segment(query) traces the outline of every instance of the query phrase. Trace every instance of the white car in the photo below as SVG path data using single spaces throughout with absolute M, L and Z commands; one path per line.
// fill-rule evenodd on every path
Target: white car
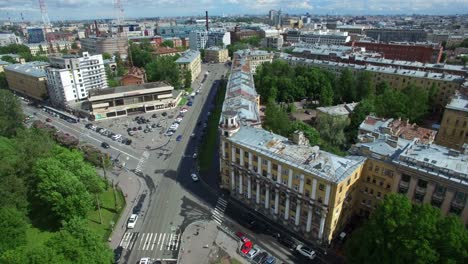
M 136 214 L 132 214 L 129 219 L 127 224 L 127 228 L 129 229 L 133 229 L 135 227 L 138 217 L 138 215 Z
M 199 180 L 198 176 L 194 173 L 193 174 L 192 172 L 191 177 L 194 182 L 197 182 Z
M 317 256 L 316 255 L 315 251 L 309 248 L 302 245 L 298 245 L 296 248 L 297 251 L 302 255 L 311 259 L 313 259 Z
M 175 121 L 180 123 L 183 119 L 184 118 L 178 117 L 180 118 L 176 118 Z
M 113 135 L 112 138 L 113 140 L 117 140 L 121 138 L 123 136 L 119 134 L 115 134 L 117 135 Z
M 189 109 L 183 108 L 184 109 L 180 110 L 180 113 L 186 113 L 188 110 Z
M 141 258 L 139 262 L 137 263 L 140 264 L 150 264 L 152 263 L 151 259 L 146 257 L 147 258 Z
M 177 129 L 179 126 L 179 124 L 175 123 L 173 123 L 170 127 L 170 129 Z
M 196 159 L 198 156 L 196 152 L 193 154 L 193 158 Z
M 172 136 L 174 133 L 175 132 L 169 131 L 168 131 L 164 134 L 167 136 Z
M 254 247 L 245 255 L 248 259 L 252 259 L 261 251 L 258 248 Z

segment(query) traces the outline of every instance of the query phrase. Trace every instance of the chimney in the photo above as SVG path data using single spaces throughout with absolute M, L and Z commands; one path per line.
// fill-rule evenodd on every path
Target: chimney
M 95 27 L 96 37 L 98 37 L 100 33 L 98 27 L 96 19 L 94 22 Z
M 206 12 L 206 30 L 209 31 L 209 24 L 208 15 L 208 11 L 204 11 Z

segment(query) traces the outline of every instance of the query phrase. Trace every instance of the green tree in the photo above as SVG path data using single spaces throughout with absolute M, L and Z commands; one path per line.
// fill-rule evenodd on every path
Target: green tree
M 346 139 L 345 135 L 344 130 L 349 124 L 349 120 L 347 118 L 339 116 L 333 116 L 326 114 L 320 114 L 317 118 L 316 128 L 319 132 L 322 139 L 334 146 L 342 146 L 346 143 Z
M 320 141 L 320 135 L 318 131 L 314 128 L 307 124 L 301 121 L 294 121 L 291 126 L 291 130 L 290 133 L 292 133 L 297 130 L 299 130 L 303 132 L 305 136 L 309 141 L 310 145 L 315 146 L 313 145 L 318 145 Z
M 355 107 L 350 117 L 350 124 L 346 130 L 348 131 L 348 137 L 349 141 L 353 141 L 356 139 L 359 126 L 369 114 L 375 111 L 374 107 L 374 103 L 372 99 L 366 98 L 362 100 L 361 100 L 359 104 Z
M 321 106 L 329 106 L 333 104 L 333 98 L 334 94 L 331 85 L 328 83 L 323 86 L 322 86 L 319 97 L 319 101 Z
M 25 219 L 25 215 L 16 209 L 12 207 L 1 207 L 0 210 L 0 255 L 6 251 L 26 244 L 26 235 L 27 223 Z
M 19 44 L 12 44 L 2 47 L 0 47 L 0 54 L 5 54 L 10 53 L 15 54 L 26 53 L 30 53 L 30 49 L 25 45 Z
M 174 44 L 173 41 L 169 40 L 164 40 L 160 45 L 160 46 L 165 47 L 174 48 Z
M 0 91 L 0 136 L 4 136 L 9 137 L 15 135 L 18 130 L 24 127 L 22 122 L 24 117 L 21 107 L 20 101 L 15 97 L 11 91 L 2 89 Z
M 407 106 L 406 103 L 407 99 L 403 93 L 397 90 L 390 89 L 386 89 L 383 93 L 377 96 L 375 102 L 375 111 L 377 116 L 389 118 L 399 118 L 397 117 L 407 118 L 406 114 L 406 110 Z
M 5 55 L 0 59 L 6 62 L 13 63 L 11 64 L 16 64 L 17 62 L 14 58 L 8 55 Z
M 468 62 L 468 56 L 464 55 L 466 56 L 461 56 L 460 58 L 464 67 L 466 67 L 466 66 Z
M 0 89 L 7 89 L 9 88 L 7 80 L 4 72 L 1 72 L 0 75 Z
M 439 209 L 427 204 L 421 205 L 413 205 L 405 196 L 398 194 L 389 194 L 378 206 L 369 219 L 362 227 L 354 232 L 348 240 L 345 246 L 346 257 L 349 263 L 422 263 L 465 263 L 468 257 L 468 232 L 463 226 L 458 217 L 454 216 L 443 217 Z
M 143 49 L 142 50 L 140 46 L 133 43 L 130 46 L 130 50 L 133 62 L 134 65 L 138 67 L 144 67 L 149 63 L 153 61 L 152 54 L 148 51 Z
M 190 88 L 192 83 L 192 76 L 190 71 L 186 70 L 185 69 L 184 76 L 184 84 L 185 88 Z
M 429 108 L 429 98 L 428 91 L 415 85 L 411 84 L 402 91 L 406 95 L 405 97 L 406 101 L 405 116 L 411 120 L 409 121 L 416 122 L 420 121 L 427 113 Z
M 76 42 L 74 42 L 71 44 L 71 48 L 76 50 L 77 48 L 78 50 L 78 46 Z
M 165 81 L 167 82 L 176 88 L 180 87 L 180 78 L 178 66 L 175 62 L 175 58 L 170 56 L 162 56 L 164 57 L 159 57 L 154 61 L 146 65 L 145 69 L 147 76 L 149 82 L 158 81 Z
M 338 80 L 337 88 L 335 91 L 335 101 L 336 103 L 345 102 L 353 102 L 357 100 L 357 92 L 355 79 L 352 72 L 347 67 L 346 69 L 342 71 L 340 78 Z
M 390 89 L 391 89 L 391 88 L 387 82 L 385 81 L 381 81 L 383 82 L 379 82 L 376 86 L 376 94 L 378 95 L 382 94 L 386 91 Z
M 263 123 L 263 126 L 265 129 L 281 135 L 287 137 L 289 136 L 291 129 L 291 123 L 286 112 L 282 109 L 271 99 L 266 106 L 265 115 L 265 119 Z
M 106 52 L 105 51 L 102 55 L 104 60 L 108 60 L 112 58 L 112 55 Z
M 436 100 L 437 99 L 437 95 L 439 90 L 437 85 L 434 83 L 433 83 L 430 88 L 428 92 L 428 107 L 432 109 L 432 112 L 434 112 L 436 108 L 437 103 L 438 104 Z
M 360 100 L 366 98 L 374 98 L 376 94 L 375 87 L 372 83 L 372 73 L 368 71 L 363 71 L 358 74 L 357 79 L 357 97 L 356 99 Z

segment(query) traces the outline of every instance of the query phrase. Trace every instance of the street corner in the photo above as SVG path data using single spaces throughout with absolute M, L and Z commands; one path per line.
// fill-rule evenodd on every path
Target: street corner
M 178 262 L 180 264 L 203 263 L 211 263 L 209 260 L 211 255 L 217 255 L 217 248 L 214 243 L 218 233 L 217 225 L 212 221 L 204 221 L 197 221 L 192 223 L 186 227 L 182 235 L 179 255 Z

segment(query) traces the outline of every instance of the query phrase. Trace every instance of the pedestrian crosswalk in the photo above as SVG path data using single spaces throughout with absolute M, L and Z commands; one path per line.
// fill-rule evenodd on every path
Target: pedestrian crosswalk
M 224 212 L 226 208 L 228 202 L 222 198 L 220 197 L 217 202 L 216 206 L 215 207 L 212 211 L 212 219 L 219 225 L 221 225 L 223 221 L 224 217 Z
M 149 251 L 160 251 L 162 252 L 177 251 L 180 245 L 180 234 L 176 233 L 146 233 L 130 232 L 126 232 L 121 240 L 120 245 L 124 249 L 132 250 Z

